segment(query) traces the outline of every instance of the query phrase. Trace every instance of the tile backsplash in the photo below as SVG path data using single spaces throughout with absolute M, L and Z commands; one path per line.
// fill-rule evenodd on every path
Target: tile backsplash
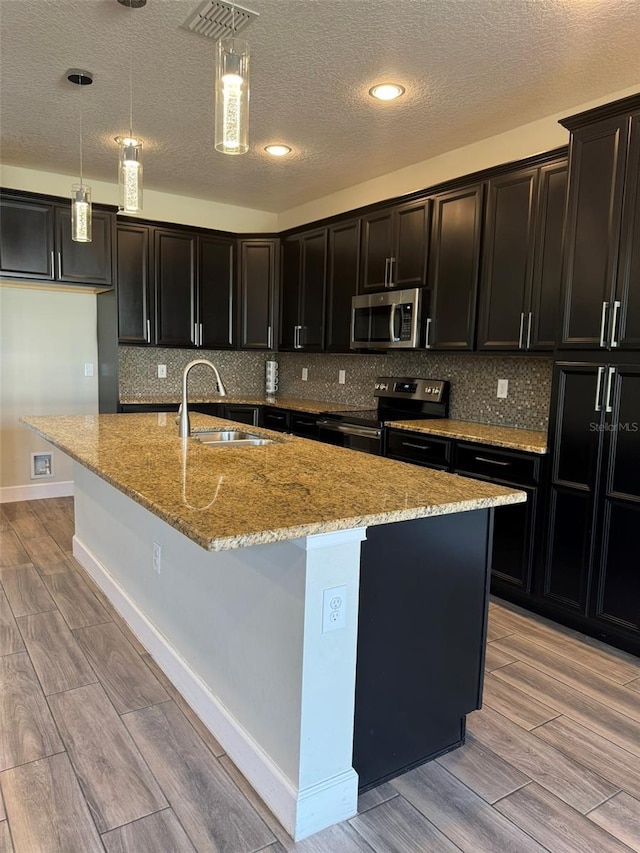
M 551 388 L 552 358 L 485 356 L 478 354 L 443 354 L 423 352 L 390 352 L 385 355 L 244 352 L 236 351 L 201 351 L 170 349 L 120 347 L 120 395 L 129 399 L 179 394 L 183 367 L 195 357 L 209 358 L 217 366 L 229 394 L 260 395 L 264 393 L 265 360 L 275 358 L 279 365 L 279 395 L 348 403 L 365 407 L 374 407 L 373 384 L 376 376 L 419 376 L 436 379 L 448 379 L 451 383 L 450 418 L 539 430 L 547 430 Z M 196 368 L 190 376 L 190 392 L 194 394 L 213 393 L 212 373 Z M 508 379 L 508 398 L 499 400 L 496 395 L 498 379 Z M 167 379 L 157 379 L 157 364 L 167 364 Z M 338 370 L 346 370 L 346 384 L 338 384 Z M 303 381 L 301 376 L 303 367 L 308 368 L 308 379 Z

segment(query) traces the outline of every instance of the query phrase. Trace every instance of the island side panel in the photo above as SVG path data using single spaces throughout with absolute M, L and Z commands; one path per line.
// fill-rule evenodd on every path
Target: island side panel
M 363 791 L 462 744 L 464 738 L 466 714 L 481 706 L 494 510 L 484 509 L 369 528 L 362 547 L 354 752 L 354 764 Z
M 76 526 L 75 553 L 287 829 L 297 839 L 356 813 L 357 777 L 351 766 L 360 548 L 362 529 L 219 552 L 207 552 L 79 464 L 76 468 Z M 348 603 L 345 629 L 322 635 L 322 589 L 339 585 L 346 586 Z M 161 546 L 160 574 L 153 570 L 153 542 Z

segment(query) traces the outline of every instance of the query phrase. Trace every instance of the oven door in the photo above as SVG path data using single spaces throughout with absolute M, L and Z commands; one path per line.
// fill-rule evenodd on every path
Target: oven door
M 381 443 L 382 430 L 378 428 L 360 426 L 326 419 L 318 420 L 318 434 L 321 441 L 331 444 L 380 456 L 382 451 Z

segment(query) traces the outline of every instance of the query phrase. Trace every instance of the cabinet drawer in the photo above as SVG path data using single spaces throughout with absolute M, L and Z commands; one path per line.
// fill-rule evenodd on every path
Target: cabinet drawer
M 317 417 L 313 415 L 302 413 L 297 414 L 290 412 L 290 431 L 297 436 L 311 438 L 318 438 L 318 430 Z
M 262 413 L 262 426 L 269 429 L 285 432 L 289 430 L 289 411 L 280 409 L 265 407 Z
M 517 484 L 526 484 L 537 483 L 539 479 L 540 459 L 530 454 L 520 453 L 516 451 L 497 450 L 492 447 L 459 443 L 456 448 L 454 469 L 456 473 L 470 475 Z
M 387 457 L 444 470 L 448 470 L 451 459 L 451 442 L 423 434 L 391 429 L 387 431 L 386 452 Z

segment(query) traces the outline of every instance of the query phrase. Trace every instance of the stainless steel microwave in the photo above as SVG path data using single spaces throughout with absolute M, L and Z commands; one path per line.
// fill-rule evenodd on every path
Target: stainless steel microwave
M 422 288 L 406 289 L 352 297 L 351 338 L 350 345 L 351 349 L 373 349 L 418 348 L 421 324 Z

